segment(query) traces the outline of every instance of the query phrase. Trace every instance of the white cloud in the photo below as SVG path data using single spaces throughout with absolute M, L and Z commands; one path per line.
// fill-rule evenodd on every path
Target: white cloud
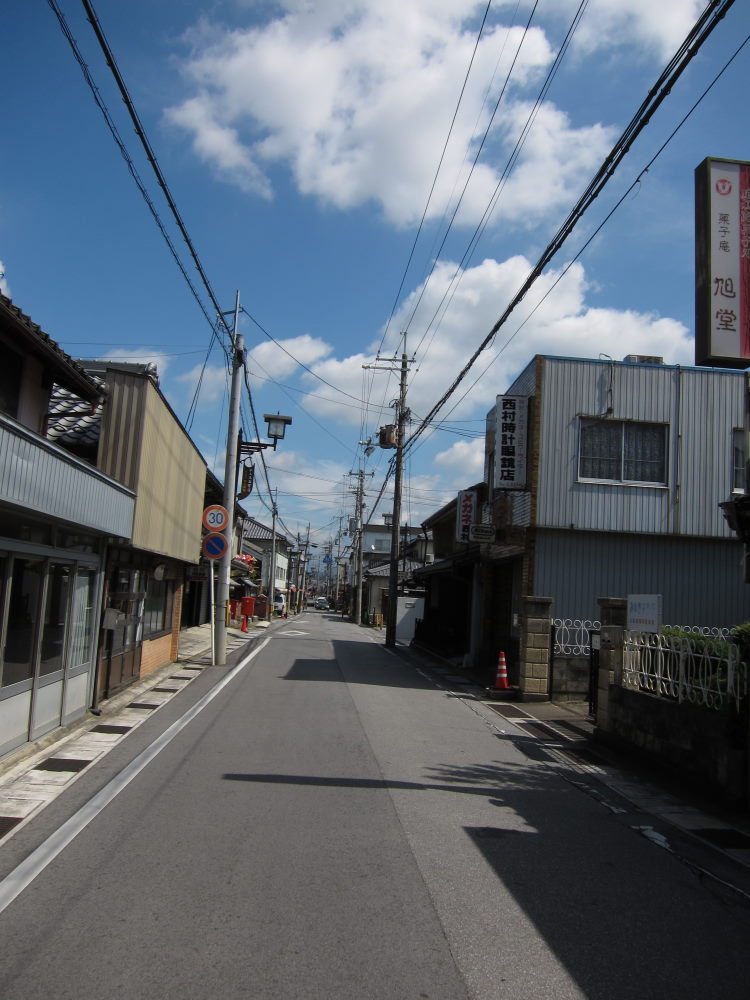
M 269 168 L 278 162 L 288 166 L 300 191 L 345 210 L 375 200 L 391 223 L 402 225 L 418 222 L 472 55 L 482 4 L 469 0 L 360 2 L 283 5 L 285 13 L 261 27 L 223 32 L 205 26 L 191 34 L 192 54 L 183 67 L 193 95 L 166 112 L 169 120 L 190 135 L 196 155 L 214 166 L 221 177 L 266 197 L 270 190 Z M 466 192 L 459 220 L 472 224 L 481 217 L 499 181 L 502 165 L 511 151 L 528 112 L 523 89 L 538 82 L 555 55 L 542 27 L 524 28 L 495 25 L 487 28 L 479 45 L 428 214 L 436 217 L 463 186 L 508 69 L 513 64 L 511 82 L 494 126 L 495 151 L 486 150 Z M 599 125 L 577 127 L 551 105 L 543 109 L 528 142 L 512 190 L 513 216 L 518 219 L 569 203 L 572 182 L 577 190 L 581 170 L 590 171 L 609 147 L 612 131 Z M 541 201 L 537 182 L 539 175 L 556 178 Z
M 256 363 L 265 376 L 272 378 L 282 378 L 296 371 L 299 363 L 310 366 L 329 355 L 332 348 L 322 340 L 308 335 L 303 335 L 276 342 L 265 342 L 256 346 L 248 354 L 248 362 L 251 368 Z
M 473 0 L 348 0 L 311 3 L 286 0 L 266 22 L 229 31 L 203 20 L 184 36 L 191 52 L 182 66 L 191 95 L 166 111 L 166 118 L 189 136 L 195 155 L 214 168 L 220 178 L 267 199 L 272 193 L 270 170 L 279 163 L 289 169 L 299 190 L 343 210 L 375 201 L 390 222 L 402 226 L 419 221 L 468 67 L 473 62 L 427 217 L 438 217 L 461 189 L 509 69 L 513 70 L 490 139 L 468 187 L 458 221 L 472 224 L 480 219 L 495 190 L 507 158 L 523 128 L 530 105 L 578 6 L 578 0 L 551 0 L 536 13 L 528 32 L 523 28 L 530 4 L 496 3 L 492 15 L 505 23 L 488 22 L 475 54 L 474 49 L 484 2 Z M 534 222 L 543 212 L 564 206 L 608 150 L 616 131 L 595 122 L 577 125 L 548 101 L 537 119 L 499 208 L 516 221 Z M 591 0 L 574 36 L 574 51 L 581 57 L 614 52 L 641 63 L 671 56 L 700 13 L 704 0 Z
M 204 408 L 213 404 L 229 393 L 229 380 L 226 366 L 206 366 L 204 371 L 202 365 L 198 365 L 189 371 L 175 377 L 173 381 L 179 384 L 184 385 L 193 393 L 200 382 L 199 407 Z
M 590 50 L 626 45 L 647 46 L 664 59 L 672 56 L 706 6 L 705 0 L 671 0 L 667 3 L 656 3 L 652 0 L 591 0 L 576 36 L 575 43 L 578 47 Z M 578 0 L 558 0 L 560 8 L 571 13 L 578 5 Z
M 692 364 L 693 343 L 686 328 L 674 319 L 628 310 L 601 308 L 587 304 L 588 287 L 583 264 L 575 263 L 563 278 L 560 271 L 550 271 L 540 278 L 463 380 L 438 418 L 455 420 L 482 417 L 518 373 L 536 353 L 597 358 L 601 353 L 620 359 L 631 353 L 663 356 L 666 363 Z M 488 259 L 464 272 L 450 297 L 451 280 L 457 266 L 447 261 L 438 265 L 416 311 L 407 342 L 407 354 L 417 354 L 417 364 L 410 368 L 408 404 L 417 419 L 424 417 L 464 367 L 470 355 L 486 337 L 527 276 L 532 264 L 518 255 L 503 262 Z M 363 364 L 372 362 L 372 356 L 358 354 L 343 358 L 329 358 L 313 368 L 330 382 L 354 396 L 363 394 Z M 397 393 L 396 374 L 370 373 L 368 393 L 371 406 L 365 421 L 370 434 L 392 415 L 388 405 Z M 318 416 L 323 414 L 352 425 L 361 421 L 361 411 L 308 395 L 303 404 Z M 422 289 L 415 290 L 396 315 L 390 329 L 402 330 Z M 393 337 L 384 352 L 402 350 Z M 443 297 L 451 306 L 441 313 Z
M 451 482 L 459 489 L 482 480 L 484 475 L 484 452 L 485 442 L 483 436 L 472 441 L 458 441 L 445 451 L 438 453 L 434 459 L 435 465 L 445 469 L 451 476 Z

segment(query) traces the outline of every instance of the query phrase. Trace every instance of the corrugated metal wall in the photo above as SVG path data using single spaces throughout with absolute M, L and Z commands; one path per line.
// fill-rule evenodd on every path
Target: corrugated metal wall
M 132 494 L 124 490 L 51 443 L 37 439 L 25 429 L 0 420 L 0 499 L 42 514 L 111 535 L 128 538 L 132 529 L 134 500 Z
M 732 538 L 717 504 L 731 493 L 732 453 L 732 428 L 743 425 L 743 373 L 662 366 L 545 358 L 541 401 L 537 398 L 537 413 L 541 423 L 541 469 L 537 516 L 538 525 L 582 530 L 642 532 L 655 535 L 676 534 Z M 609 408 L 613 419 L 650 421 L 669 424 L 668 486 L 658 487 L 578 482 L 579 416 L 605 416 Z
M 104 406 L 97 464 L 106 473 L 132 489 L 136 489 L 145 404 L 145 393 L 148 382 L 146 378 L 110 369 L 106 375 L 107 396 Z
M 535 593 L 554 597 L 552 617 L 593 620 L 598 618 L 598 597 L 623 597 L 637 593 L 662 594 L 664 624 L 730 627 L 750 619 L 750 588 L 743 581 L 743 548 L 741 542 L 704 539 L 664 538 L 599 533 L 547 531 L 539 530 L 536 545 Z
M 206 472 L 205 463 L 186 433 L 151 383 L 147 382 L 144 389 L 145 403 L 142 419 L 143 433 L 138 474 L 136 508 L 133 531 L 133 545 L 185 561 L 195 562 L 199 560 L 202 529 L 201 520 L 203 507 Z

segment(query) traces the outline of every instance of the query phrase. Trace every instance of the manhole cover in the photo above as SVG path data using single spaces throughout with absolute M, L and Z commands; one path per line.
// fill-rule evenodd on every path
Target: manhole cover
M 523 722 L 524 729 L 545 740 L 553 740 L 559 742 L 565 739 L 561 734 L 545 724 L 537 722 Z
M 729 828 L 716 828 L 712 829 L 697 829 L 690 831 L 703 839 L 721 848 L 734 849 L 750 849 L 750 837 L 737 830 Z
M 134 702 L 125 706 L 128 708 L 148 710 L 154 710 L 160 706 L 157 704 Z
M 92 762 L 87 759 L 65 758 L 59 758 L 51 757 L 37 765 L 33 770 L 40 770 L 58 772 L 63 772 L 67 771 L 74 772 L 78 772 L 82 770 Z
M 528 718 L 528 713 L 527 713 L 515 706 L 507 704 L 493 704 L 488 706 L 499 714 L 500 714 L 508 718 Z
M 132 726 L 109 724 L 100 724 L 92 728 L 91 732 L 107 734 L 123 734 L 129 732 L 132 728 Z
M 0 816 L 0 838 L 4 837 L 8 833 L 19 823 L 21 822 L 21 818 L 17 817 L 8 817 Z

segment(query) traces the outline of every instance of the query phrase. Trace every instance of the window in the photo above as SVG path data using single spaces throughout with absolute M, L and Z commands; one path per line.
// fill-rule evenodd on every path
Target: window
M 738 493 L 745 493 L 746 487 L 746 462 L 745 429 L 736 427 L 733 431 L 733 457 L 732 480 L 732 491 Z
M 667 425 L 653 423 L 581 418 L 580 437 L 579 478 L 589 480 L 666 485 L 667 457 Z
M 143 638 L 147 639 L 170 631 L 172 624 L 173 582 L 165 580 L 158 581 L 152 578 L 148 581 L 143 613 Z

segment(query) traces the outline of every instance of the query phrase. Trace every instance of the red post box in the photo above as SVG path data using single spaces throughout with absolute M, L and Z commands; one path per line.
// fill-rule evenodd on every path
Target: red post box
M 241 610 L 243 616 L 252 617 L 255 612 L 255 597 L 251 596 L 241 598 Z

